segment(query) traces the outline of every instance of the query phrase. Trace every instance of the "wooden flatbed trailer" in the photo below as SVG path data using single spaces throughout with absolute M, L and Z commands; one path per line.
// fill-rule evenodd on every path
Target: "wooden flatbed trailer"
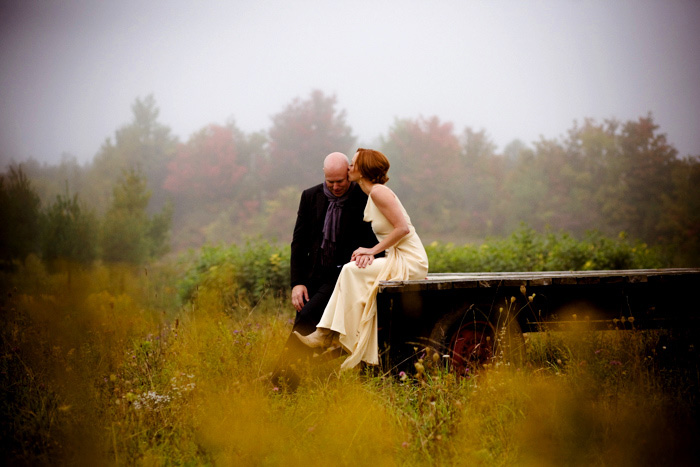
M 562 328 L 579 322 L 596 329 L 694 328 L 700 324 L 700 269 L 646 269 L 637 270 L 475 273 L 451 273 L 429 274 L 425 280 L 382 282 L 377 296 L 380 349 L 386 363 L 395 368 L 408 367 L 416 355 L 416 350 L 429 346 L 448 358 L 457 372 L 491 358 L 498 351 L 498 342 L 505 348 L 517 346 L 511 342 L 522 341 L 522 333 Z

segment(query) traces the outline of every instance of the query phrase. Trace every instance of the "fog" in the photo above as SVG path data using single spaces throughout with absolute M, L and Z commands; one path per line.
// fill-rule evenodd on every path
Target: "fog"
M 467 126 L 485 130 L 500 149 L 516 138 L 528 143 L 544 138 L 563 138 L 573 122 L 586 118 L 631 120 L 650 113 L 682 155 L 700 154 L 700 52 L 700 2 L 695 0 L 623 1 L 373 1 L 329 2 L 298 0 L 293 2 L 271 1 L 206 2 L 189 0 L 100 2 L 57 0 L 4 0 L 0 10 L 0 161 L 34 159 L 54 163 L 67 153 L 82 162 L 91 160 L 104 140 L 131 120 L 131 105 L 137 97 L 153 94 L 160 109 L 160 121 L 182 140 L 205 125 L 233 120 L 246 133 L 270 128 L 271 118 L 295 98 L 306 98 L 314 88 L 336 97 L 360 143 L 370 144 L 391 127 L 395 119 L 437 115 L 441 120 L 453 122 L 458 132 Z

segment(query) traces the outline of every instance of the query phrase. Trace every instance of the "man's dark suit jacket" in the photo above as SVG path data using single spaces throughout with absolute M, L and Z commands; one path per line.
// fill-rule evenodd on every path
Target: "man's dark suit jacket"
M 340 271 L 340 266 L 350 261 L 352 252 L 359 247 L 372 247 L 378 242 L 371 228 L 371 224 L 363 221 L 367 197 L 356 184 L 351 185 L 349 198 L 344 204 L 341 217 L 341 230 L 337 238 L 335 260 L 333 265 L 323 267 L 321 246 L 323 239 L 323 227 L 329 201 L 323 191 L 323 183 L 303 191 L 301 198 L 291 245 L 291 287 L 301 284 L 314 288 L 323 283 L 335 283 Z

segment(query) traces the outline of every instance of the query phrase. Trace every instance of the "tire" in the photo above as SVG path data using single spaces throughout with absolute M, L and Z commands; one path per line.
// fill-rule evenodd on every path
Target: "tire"
M 519 366 L 524 362 L 524 341 L 521 329 L 516 320 L 501 316 L 495 317 L 472 305 L 462 307 L 443 316 L 433 327 L 429 341 L 429 346 L 442 357 L 448 360 L 449 370 L 461 376 L 468 376 L 485 365 L 495 362 L 502 362 Z M 441 359 L 432 358 L 433 363 Z

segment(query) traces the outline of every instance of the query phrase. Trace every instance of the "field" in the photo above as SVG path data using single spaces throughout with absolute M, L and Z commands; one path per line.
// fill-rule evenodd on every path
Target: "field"
M 293 310 L 286 295 L 257 283 L 244 288 L 211 259 L 219 254 L 235 265 L 236 257 L 211 250 L 208 259 L 199 258 L 202 280 L 194 281 L 188 266 L 172 262 L 146 268 L 98 265 L 85 269 L 63 265 L 49 269 L 31 256 L 15 273 L 2 275 L 0 392 L 1 457 L 6 464 L 179 465 L 684 465 L 698 463 L 700 369 L 692 336 L 664 331 L 548 332 L 526 335 L 527 362 L 518 368 L 497 359 L 467 378 L 458 378 L 447 371 L 440 359 L 418 348 L 415 372 L 396 374 L 389 368 L 338 373 L 339 361 L 298 363 L 303 382 L 295 392 L 270 384 L 268 379 L 291 328 Z M 275 270 L 284 278 L 284 254 L 262 250 L 266 271 Z

